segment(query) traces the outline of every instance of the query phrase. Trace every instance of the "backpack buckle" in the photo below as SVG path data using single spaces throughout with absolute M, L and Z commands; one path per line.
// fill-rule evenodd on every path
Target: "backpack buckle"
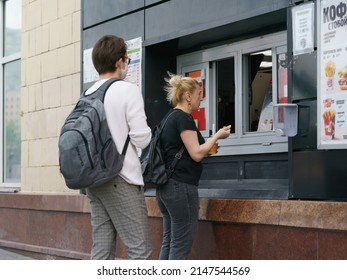
M 175 158 L 177 159 L 181 159 L 182 155 L 183 154 L 177 153 L 176 152 Z

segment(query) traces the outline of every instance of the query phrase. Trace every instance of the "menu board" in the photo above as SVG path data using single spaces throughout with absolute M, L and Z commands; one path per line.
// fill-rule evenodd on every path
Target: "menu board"
M 141 79 L 142 73 L 141 67 L 142 57 L 142 37 L 137 38 L 126 41 L 127 47 L 127 54 L 131 61 L 129 65 L 128 64 L 128 69 L 127 74 L 125 80 L 129 82 L 135 83 L 137 85 L 141 88 L 142 83 Z M 93 48 L 83 50 L 83 82 L 86 83 L 97 81 L 100 77 L 94 67 L 92 60 L 92 52 Z
M 318 67 L 318 114 L 317 118 L 318 132 L 318 149 L 343 149 L 347 148 L 347 0 L 322 0 L 318 9 L 318 48 L 319 52 Z
M 141 78 L 142 74 L 141 68 L 142 52 L 142 39 L 143 38 L 139 37 L 134 39 L 126 41 L 128 49 L 127 50 L 128 57 L 132 60 L 128 66 L 128 68 L 127 75 L 125 79 L 126 81 L 134 83 L 139 87 L 141 88 L 142 84 Z

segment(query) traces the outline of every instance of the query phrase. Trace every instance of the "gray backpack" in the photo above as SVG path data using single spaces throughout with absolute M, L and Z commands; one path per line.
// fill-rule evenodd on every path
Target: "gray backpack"
M 80 189 L 98 186 L 113 179 L 119 173 L 122 168 L 125 155 L 130 139 L 128 135 L 121 154 L 119 154 L 115 145 L 108 127 L 103 103 L 106 92 L 110 85 L 120 79 L 112 78 L 103 83 L 96 91 L 88 95 L 82 94 L 75 107 L 66 119 L 61 131 L 58 143 L 59 149 L 59 160 L 60 170 L 65 180 L 67 187 L 71 189 Z

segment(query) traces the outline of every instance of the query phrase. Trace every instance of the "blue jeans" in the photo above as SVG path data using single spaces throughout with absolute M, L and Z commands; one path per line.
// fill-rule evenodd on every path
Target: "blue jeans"
M 158 187 L 156 194 L 158 205 L 163 216 L 163 241 L 159 258 L 161 260 L 186 260 L 193 243 L 194 236 L 198 221 L 199 204 L 198 191 L 197 186 L 179 182 L 173 179 L 169 179 L 167 183 Z

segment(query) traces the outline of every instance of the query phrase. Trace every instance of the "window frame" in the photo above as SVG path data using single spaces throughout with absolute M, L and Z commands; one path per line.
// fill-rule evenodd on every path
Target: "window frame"
M 3 140 L 5 135 L 4 128 L 4 122 L 5 124 L 4 117 L 4 97 L 5 93 L 4 88 L 5 90 L 4 83 L 4 68 L 6 64 L 19 60 L 21 60 L 21 51 L 5 56 L 4 51 L 4 43 L 5 37 L 4 39 L 5 33 L 4 31 L 5 25 L 4 19 L 5 15 L 4 11 L 5 5 L 5 0 L 0 0 L 0 18 L 2 19 L 0 22 L 0 38 L 1 42 L 0 47 L 0 83 L 1 87 L 0 92 L 1 97 L 0 100 L 0 110 L 1 114 L 0 119 L 0 136 Z M 2 145 L 0 151 L 0 157 L 1 161 L 0 166 L 1 167 L 0 174 L 0 188 L 19 188 L 21 184 L 21 177 L 18 182 L 4 182 L 6 177 L 4 172 L 5 172 L 4 168 L 5 164 L 4 153 L 4 147 L 5 143 L 2 140 Z
M 274 131 L 264 132 L 245 132 L 244 125 L 246 121 L 244 117 L 247 113 L 244 96 L 248 93 L 246 82 L 245 75 L 247 70 L 244 66 L 243 60 L 243 56 L 251 53 L 268 49 L 272 49 L 272 60 L 273 64 L 272 77 L 272 92 L 274 104 L 277 104 L 277 77 L 276 50 L 285 50 L 287 45 L 287 31 L 252 38 L 247 40 L 205 49 L 191 53 L 185 54 L 177 57 L 177 74 L 183 74 L 182 69 L 204 63 L 209 63 L 210 67 L 209 84 L 208 93 L 211 101 L 216 88 L 216 76 L 215 61 L 230 57 L 234 57 L 235 89 L 235 133 L 231 134 L 227 139 L 219 140 L 220 149 L 216 156 L 235 154 L 254 154 L 265 153 L 288 152 L 288 137 L 277 137 Z M 216 108 L 209 108 L 209 111 L 214 112 Z M 212 119 L 205 121 L 208 123 Z

